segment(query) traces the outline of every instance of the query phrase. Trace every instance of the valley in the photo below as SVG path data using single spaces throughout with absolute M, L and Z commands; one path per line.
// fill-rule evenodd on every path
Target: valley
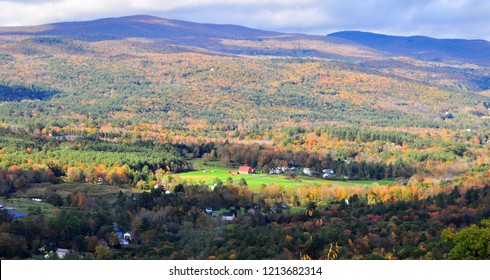
M 330 259 L 327 248 L 338 245 L 337 259 L 489 259 L 488 251 L 473 248 L 465 233 L 470 230 L 475 238 L 487 245 L 490 208 L 490 43 L 482 40 L 448 40 L 423 37 L 399 37 L 359 32 L 341 32 L 324 36 L 273 32 L 232 25 L 203 24 L 145 16 L 134 16 L 82 22 L 66 22 L 33 27 L 0 27 L 0 202 L 6 207 L 14 207 L 26 217 L 12 217 L 6 208 L 0 214 L 0 259 L 59 258 L 54 252 L 61 248 L 70 252 L 65 259 L 262 259 Z M 119 233 L 129 233 L 131 242 L 120 239 Z M 238 174 L 242 166 L 250 174 Z

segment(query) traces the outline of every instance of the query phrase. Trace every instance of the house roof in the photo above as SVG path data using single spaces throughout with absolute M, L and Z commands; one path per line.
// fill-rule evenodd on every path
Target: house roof
M 238 170 L 239 171 L 248 171 L 252 168 L 251 167 L 244 165 L 245 166 L 240 166 Z

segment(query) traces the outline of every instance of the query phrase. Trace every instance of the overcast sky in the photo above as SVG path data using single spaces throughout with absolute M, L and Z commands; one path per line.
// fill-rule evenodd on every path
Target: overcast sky
M 424 35 L 439 38 L 458 38 L 490 40 L 490 1 L 484 0 L 80 0 L 0 0 L 0 26 L 36 25 L 55 22 L 89 20 L 106 17 L 114 17 L 141 14 L 147 14 L 166 18 L 211 23 L 227 23 L 267 30 L 324 35 L 333 32 L 347 30 L 358 30 L 397 35 Z

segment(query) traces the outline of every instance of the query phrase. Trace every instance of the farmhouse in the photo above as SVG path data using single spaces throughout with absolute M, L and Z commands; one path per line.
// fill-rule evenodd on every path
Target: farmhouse
M 224 212 L 222 215 L 222 220 L 226 221 L 230 221 L 234 220 L 235 216 L 236 215 L 232 212 Z
M 255 169 L 245 165 L 241 166 L 240 166 L 237 172 L 239 174 L 253 174 L 255 173 Z

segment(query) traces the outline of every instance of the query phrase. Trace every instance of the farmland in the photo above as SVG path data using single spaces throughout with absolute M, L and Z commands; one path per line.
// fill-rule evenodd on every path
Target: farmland
M 97 201 L 104 201 L 112 203 L 118 198 L 119 191 L 129 195 L 129 190 L 118 187 L 103 185 L 99 185 L 75 183 L 62 183 L 58 184 L 46 183 L 40 183 L 36 184 L 32 184 L 27 188 L 12 194 L 10 198 L 0 198 L 0 202 L 6 206 L 14 208 L 15 212 L 25 214 L 31 214 L 37 211 L 50 217 L 54 215 L 61 209 L 67 209 L 72 208 L 77 205 L 69 205 L 64 201 L 78 194 L 83 194 L 88 200 Z M 58 195 L 63 202 L 57 203 L 53 203 L 53 194 Z
M 271 184 L 275 184 L 282 186 L 286 189 L 293 189 L 307 185 L 327 185 L 344 187 L 365 186 L 371 186 L 375 184 L 382 185 L 388 185 L 396 183 L 392 180 L 366 180 L 352 181 L 326 180 L 321 178 L 303 175 L 297 175 L 293 177 L 282 174 L 278 175 L 260 174 L 232 174 L 228 171 L 239 169 L 235 166 L 230 168 L 223 168 L 212 163 L 210 164 L 199 164 L 200 169 L 186 172 L 179 173 L 172 176 L 180 176 L 182 180 L 195 183 L 203 181 L 207 184 L 212 184 L 215 179 L 217 178 L 224 182 L 229 178 L 238 183 L 241 179 L 245 179 L 248 187 L 254 192 L 258 192 L 262 186 L 266 186 Z
M 50 216 L 54 215 L 58 208 L 46 202 L 42 202 L 34 201 L 28 198 L 14 198 L 8 199 L 4 198 L 0 198 L 0 203 L 4 204 L 7 207 L 12 207 L 16 213 L 27 214 L 31 214 L 29 213 L 38 210 L 45 215 Z
M 86 193 L 88 197 L 101 198 L 111 201 L 115 200 L 117 196 L 120 191 L 127 194 L 129 190 L 123 188 L 110 186 L 106 185 L 100 185 L 68 182 L 59 184 L 45 183 L 32 184 L 30 187 L 14 193 L 12 194 L 12 198 L 41 198 L 46 197 L 47 194 L 52 193 L 56 193 L 64 198 L 68 196 L 74 192 L 81 192 Z

